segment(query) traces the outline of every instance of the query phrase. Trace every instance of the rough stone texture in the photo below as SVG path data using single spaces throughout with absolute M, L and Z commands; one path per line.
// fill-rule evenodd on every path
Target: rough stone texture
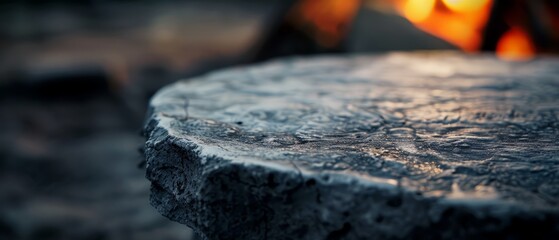
M 549 58 L 519 63 L 503 62 L 489 56 L 471 56 L 449 52 L 409 54 L 399 53 L 380 56 L 331 56 L 286 59 L 251 67 L 226 70 L 166 87 L 154 97 L 146 126 L 147 177 L 152 183 L 152 203 L 163 215 L 192 227 L 205 239 L 337 239 L 458 238 L 558 239 L 559 228 L 559 59 Z

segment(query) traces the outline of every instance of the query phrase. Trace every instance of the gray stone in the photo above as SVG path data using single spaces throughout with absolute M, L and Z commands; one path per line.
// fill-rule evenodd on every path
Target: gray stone
M 522 62 L 502 62 L 490 56 L 445 52 L 362 56 L 330 56 L 285 59 L 250 67 L 231 69 L 174 84 L 163 89 L 152 100 L 146 127 L 147 178 L 152 182 L 151 204 L 167 217 L 192 227 L 204 239 L 336 239 L 459 238 L 558 239 L 559 228 L 559 59 L 551 58 Z

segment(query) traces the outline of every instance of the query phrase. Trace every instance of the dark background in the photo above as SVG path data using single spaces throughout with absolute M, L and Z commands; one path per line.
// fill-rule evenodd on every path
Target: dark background
M 210 69 L 215 65 L 227 65 L 246 50 L 259 34 L 263 20 L 271 7 L 256 1 L 117 1 L 1 1 L 0 10 L 0 239 L 191 239 L 191 230 L 184 226 L 166 219 L 149 205 L 149 182 L 145 179 L 140 148 L 145 140 L 140 136 L 147 100 L 159 87 L 176 80 Z

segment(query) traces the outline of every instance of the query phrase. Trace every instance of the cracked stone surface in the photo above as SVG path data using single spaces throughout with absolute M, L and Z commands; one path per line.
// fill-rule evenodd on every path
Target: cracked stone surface
M 152 100 L 145 130 L 146 137 L 147 177 L 152 183 L 151 204 L 167 217 L 190 226 L 204 239 L 341 239 L 462 238 L 557 239 L 559 231 L 559 59 L 544 58 L 526 62 L 502 62 L 490 56 L 473 56 L 444 51 L 443 53 L 427 53 L 350 56 L 328 56 L 284 59 L 249 67 L 230 69 L 173 84 L 161 90 Z

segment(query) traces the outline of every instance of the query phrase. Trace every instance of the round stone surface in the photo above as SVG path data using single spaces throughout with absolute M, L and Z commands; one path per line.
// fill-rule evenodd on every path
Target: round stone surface
M 186 224 L 207 239 L 355 239 L 420 237 L 443 238 L 500 237 L 558 237 L 559 231 L 559 59 L 549 58 L 523 62 L 502 62 L 490 56 L 471 56 L 448 52 L 359 56 L 328 56 L 284 59 L 249 67 L 226 70 L 171 85 L 160 91 L 151 102 L 146 131 L 147 176 L 152 182 L 152 205 L 169 218 Z

